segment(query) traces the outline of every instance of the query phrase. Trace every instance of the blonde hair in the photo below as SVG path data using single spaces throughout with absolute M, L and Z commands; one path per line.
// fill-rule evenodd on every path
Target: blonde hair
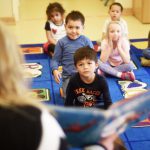
M 106 38 L 109 39 L 109 28 L 111 24 L 118 24 L 121 28 L 121 32 L 123 36 L 123 28 L 121 23 L 119 22 L 121 21 L 112 21 L 108 24 L 107 29 Z
M 28 81 L 25 82 L 24 78 L 23 71 L 21 64 L 24 63 L 24 59 L 19 47 L 14 36 L 6 27 L 1 21 L 0 24 L 0 104 L 1 106 L 5 106 L 22 105 L 28 104 L 40 106 L 40 105 L 35 102 L 34 102 L 32 98 L 28 96 L 27 92 L 28 92 L 27 84 L 24 84 Z

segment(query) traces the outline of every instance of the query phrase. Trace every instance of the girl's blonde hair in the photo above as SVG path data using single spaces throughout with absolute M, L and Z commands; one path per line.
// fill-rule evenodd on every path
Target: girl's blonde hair
M 108 24 L 107 29 L 106 38 L 109 39 L 109 28 L 111 24 L 118 24 L 121 28 L 121 32 L 123 36 L 123 28 L 121 23 L 119 22 L 121 21 L 112 21 Z
M 24 83 L 27 83 L 24 78 L 22 66 L 21 64 L 24 63 L 24 59 L 23 56 L 14 36 L 6 27 L 1 21 L 0 24 L 0 104 L 1 106 L 5 106 L 22 105 L 27 104 L 41 105 L 34 102 L 32 98 L 28 96 L 27 84 Z

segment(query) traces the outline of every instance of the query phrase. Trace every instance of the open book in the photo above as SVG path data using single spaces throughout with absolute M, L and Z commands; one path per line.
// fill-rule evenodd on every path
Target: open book
M 66 134 L 68 142 L 73 146 L 81 147 L 88 144 L 95 144 L 99 142 L 102 137 L 105 137 L 115 133 L 121 134 L 127 127 L 130 127 L 134 125 L 149 114 L 150 110 L 150 90 L 147 92 L 130 99 L 125 99 L 118 102 L 114 104 L 107 110 L 102 110 L 95 108 L 83 108 L 71 107 L 73 108 L 67 107 L 59 107 L 51 106 L 50 109 L 53 110 L 55 118 L 56 118 Z M 134 115 L 135 113 L 137 117 L 133 119 L 135 120 L 129 121 L 131 122 L 127 121 L 130 117 Z

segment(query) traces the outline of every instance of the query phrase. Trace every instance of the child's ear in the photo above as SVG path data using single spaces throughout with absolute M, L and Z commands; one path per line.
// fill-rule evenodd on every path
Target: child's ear
M 67 24 L 64 25 L 66 32 L 67 30 Z
M 77 64 L 74 63 L 75 68 L 77 69 Z
M 98 62 L 96 62 L 96 68 L 98 68 L 99 64 L 98 66 Z
M 63 13 L 62 18 L 65 19 L 65 15 Z
M 78 72 L 78 68 L 79 67 L 75 66 L 76 71 Z

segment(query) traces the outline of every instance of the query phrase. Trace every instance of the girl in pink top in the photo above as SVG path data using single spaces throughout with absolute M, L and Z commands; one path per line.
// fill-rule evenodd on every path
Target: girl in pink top
M 123 33 L 121 24 L 117 21 L 113 21 L 111 22 L 110 22 L 107 29 L 107 33 L 105 38 L 102 42 L 101 47 L 100 64 L 99 69 L 103 71 L 103 72 L 119 78 L 126 80 L 134 81 L 135 79 L 134 73 L 132 71 L 134 67 L 130 59 L 130 44 L 127 38 L 123 36 Z

